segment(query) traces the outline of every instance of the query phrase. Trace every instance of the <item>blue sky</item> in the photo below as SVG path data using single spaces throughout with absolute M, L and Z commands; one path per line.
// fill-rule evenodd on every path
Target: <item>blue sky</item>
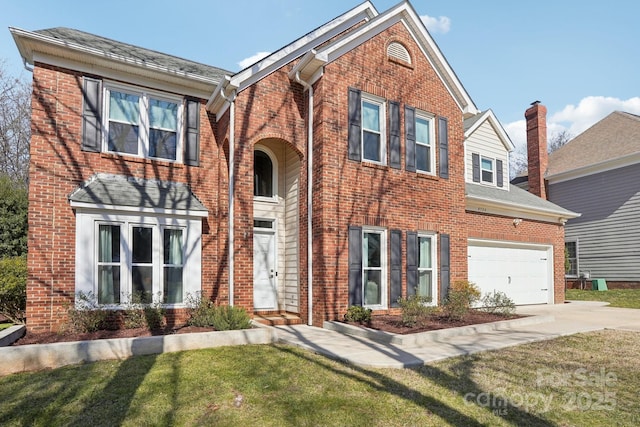
M 510 0 L 476 1 L 437 1 L 414 0 L 413 5 L 479 109 L 493 109 L 515 144 L 520 146 L 525 138 L 523 113 L 532 101 L 539 100 L 548 107 L 549 135 L 565 129 L 575 136 L 612 111 L 619 110 L 640 114 L 640 101 L 638 72 L 640 57 L 640 26 L 635 22 L 640 11 L 640 3 L 623 0 L 605 2 L 542 0 L 523 2 Z M 360 0 L 235 0 L 231 1 L 207 0 L 111 0 L 107 2 L 60 0 L 0 0 L 0 58 L 10 73 L 25 75 L 17 49 L 8 30 L 9 26 L 32 30 L 62 26 L 74 28 L 128 43 L 235 71 L 239 70 L 241 61 L 263 52 L 272 52 L 360 3 Z M 398 0 L 372 0 L 373 5 L 381 12 L 396 4 Z

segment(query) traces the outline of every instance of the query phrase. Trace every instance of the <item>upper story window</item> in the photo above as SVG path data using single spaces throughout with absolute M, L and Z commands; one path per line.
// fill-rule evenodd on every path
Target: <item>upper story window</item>
M 481 181 L 487 183 L 494 184 L 494 159 L 489 158 L 485 157 L 481 157 Z
M 503 175 L 504 173 L 502 160 L 492 158 L 483 156 L 477 153 L 472 153 L 472 174 L 473 182 L 502 187 L 504 186 L 504 179 Z
M 385 163 L 386 153 L 386 142 L 384 133 L 385 115 L 384 107 L 385 107 L 384 101 L 368 97 L 363 97 L 362 102 L 362 159 L 377 163 Z
M 416 161 L 416 171 L 433 174 L 435 168 L 434 166 L 435 158 L 432 147 L 433 147 L 432 141 L 434 140 L 433 131 L 433 118 L 423 115 L 416 115 L 415 123 L 416 141 L 415 139 Z
M 182 107 L 182 100 L 155 94 L 136 91 L 128 88 L 107 86 L 105 90 L 106 98 L 105 127 L 106 139 L 106 151 L 129 154 L 134 156 L 156 158 L 174 161 L 181 161 L 180 126 L 179 126 Z

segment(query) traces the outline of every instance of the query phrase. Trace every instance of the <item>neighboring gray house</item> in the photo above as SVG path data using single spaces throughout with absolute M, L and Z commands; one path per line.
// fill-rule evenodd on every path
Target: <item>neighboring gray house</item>
M 548 199 L 554 203 L 572 211 L 582 213 L 580 217 L 569 220 L 565 226 L 565 243 L 570 263 L 567 279 L 570 286 L 581 277 L 605 278 L 609 287 L 640 286 L 640 116 L 623 112 L 615 111 L 556 151 L 549 155 L 547 171 L 542 171 L 547 189 Z M 537 165 L 529 163 L 529 172 Z

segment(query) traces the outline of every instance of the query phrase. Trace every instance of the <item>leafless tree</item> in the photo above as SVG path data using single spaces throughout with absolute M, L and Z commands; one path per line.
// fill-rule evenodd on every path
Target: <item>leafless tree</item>
M 22 77 L 11 76 L 6 69 L 4 62 L 0 61 L 0 174 L 7 175 L 15 184 L 27 185 L 28 181 L 30 128 L 30 110 L 31 88 L 30 83 Z
M 526 174 L 527 168 L 527 146 L 526 145 L 517 146 L 510 156 L 511 179 L 521 174 Z M 547 149 L 548 153 L 552 153 L 569 142 L 574 136 L 566 130 L 561 131 L 553 134 L 549 141 Z

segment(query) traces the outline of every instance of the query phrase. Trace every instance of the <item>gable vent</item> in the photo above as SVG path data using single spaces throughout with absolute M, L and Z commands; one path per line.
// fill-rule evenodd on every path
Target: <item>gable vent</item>
M 393 42 L 388 45 L 387 49 L 387 53 L 388 57 L 394 59 L 402 61 L 411 64 L 411 58 L 406 48 L 401 44 L 397 42 Z

